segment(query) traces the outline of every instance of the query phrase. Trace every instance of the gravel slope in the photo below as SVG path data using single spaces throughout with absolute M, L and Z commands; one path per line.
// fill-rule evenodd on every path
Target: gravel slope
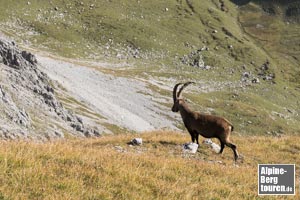
M 164 128 L 175 129 L 174 120 L 175 116 L 170 110 L 170 108 L 160 105 L 157 100 L 164 102 L 171 102 L 171 97 L 163 97 L 153 93 L 152 91 L 146 88 L 146 83 L 138 80 L 119 77 L 115 77 L 111 75 L 104 74 L 94 69 L 64 61 L 56 60 L 46 56 L 36 55 L 41 68 L 51 79 L 56 81 L 64 87 L 74 98 L 88 106 L 92 110 L 97 113 L 106 118 L 106 122 L 134 131 L 147 131 Z

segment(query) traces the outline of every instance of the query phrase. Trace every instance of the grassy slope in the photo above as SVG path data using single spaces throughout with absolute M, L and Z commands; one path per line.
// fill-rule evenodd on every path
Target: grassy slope
M 157 58 L 162 57 L 169 60 L 205 46 L 209 46 L 212 50 L 218 45 L 218 58 L 214 58 L 215 51 L 209 52 L 204 55 L 209 65 L 224 65 L 228 67 L 234 64 L 235 58 L 242 63 L 249 63 L 252 55 L 257 55 L 257 63 L 263 62 L 267 56 L 257 48 L 242 35 L 236 19 L 237 11 L 232 4 L 228 3 L 230 12 L 226 13 L 220 10 L 218 1 L 206 1 L 202 2 L 194 1 L 132 1 L 128 0 L 121 3 L 114 1 L 94 1 L 88 0 L 67 2 L 58 0 L 54 0 L 50 2 L 30 1 L 30 5 L 23 1 L 0 2 L 1 8 L 0 19 L 4 22 L 13 22 L 13 26 L 3 24 L 2 29 L 12 34 L 19 34 L 21 40 L 28 40 L 38 47 L 44 47 L 62 55 L 85 58 L 94 54 L 100 55 L 105 54 L 116 56 L 116 50 L 127 49 L 128 46 L 139 49 L 143 53 Z M 225 35 L 221 30 L 224 25 L 234 36 L 224 40 Z M 232 52 L 228 52 L 228 45 L 232 45 L 236 48 Z M 219 34 L 211 34 L 214 29 L 219 30 Z
M 238 20 L 239 10 L 230 1 L 224 1 L 229 12 L 221 12 L 219 0 L 209 1 L 134 1 L 126 0 L 121 2 L 117 1 L 94 1 L 90 0 L 74 1 L 67 1 L 55 0 L 44 2 L 32 0 L 28 6 L 28 1 L 16 1 L 0 1 L 0 10 L 1 30 L 15 37 L 17 41 L 24 42 L 28 41 L 31 47 L 57 53 L 64 56 L 96 60 L 106 59 L 115 62 L 125 62 L 134 63 L 135 68 L 109 69 L 98 69 L 106 72 L 121 76 L 133 77 L 137 76 L 147 79 L 153 77 L 158 79 L 162 77 L 174 79 L 180 81 L 193 80 L 202 85 L 217 89 L 217 91 L 194 95 L 186 95 L 195 103 L 194 108 L 202 111 L 208 108 L 214 108 L 213 113 L 219 115 L 224 115 L 237 126 L 242 134 L 258 134 L 299 133 L 300 128 L 298 124 L 299 101 L 298 100 L 299 94 L 297 78 L 297 66 L 299 62 L 295 59 L 291 62 L 287 61 L 293 55 L 293 51 L 288 51 L 283 57 L 278 57 L 274 50 L 269 48 L 262 48 L 266 45 L 261 40 L 256 40 L 244 34 L 244 30 L 248 33 L 248 24 L 242 23 L 246 29 L 241 28 Z M 261 66 L 268 59 L 271 64 L 268 73 L 276 73 L 276 84 L 261 80 L 262 83 L 245 88 L 238 87 L 241 76 L 245 71 L 257 75 Z M 209 47 L 209 51 L 202 51 L 203 58 L 206 64 L 213 66 L 212 70 L 205 71 L 181 64 L 180 57 L 205 46 Z M 259 34 L 265 38 L 271 37 L 278 38 L 278 34 L 273 31 L 267 33 L 271 36 Z M 291 33 L 293 41 L 297 36 L 297 26 L 293 26 L 295 30 Z M 252 20 L 252 12 L 247 18 L 240 17 L 241 22 Z M 232 83 L 218 90 L 217 82 L 222 86 L 226 82 Z M 132 54 L 138 48 L 138 59 L 133 59 Z M 282 29 L 282 23 L 277 23 L 274 30 Z M 265 46 L 275 45 L 277 50 L 280 45 L 280 43 L 269 43 Z M 117 59 L 117 54 L 123 54 L 125 58 Z M 162 94 L 171 95 L 167 91 L 161 90 Z M 283 41 L 290 41 L 288 35 L 283 33 L 287 37 Z M 228 49 L 229 45 L 233 45 L 233 49 Z M 242 13 L 249 14 L 242 9 Z M 287 55 L 288 59 L 281 59 Z M 240 66 L 245 65 L 245 70 Z M 290 46 L 291 43 L 284 43 Z M 269 27 L 273 27 L 272 22 Z M 212 32 L 217 29 L 217 33 Z M 260 15 L 257 11 L 256 16 Z M 151 87 L 156 90 L 159 88 Z
M 239 19 L 244 27 L 245 32 L 253 37 L 257 43 L 259 45 L 266 51 L 270 54 L 272 58 L 276 61 L 281 68 L 282 74 L 286 79 L 284 80 L 290 80 L 295 81 L 299 83 L 299 78 L 300 44 L 299 36 L 300 28 L 300 24 L 294 20 L 287 18 L 285 18 L 282 14 L 284 8 L 276 4 L 275 5 L 279 11 L 276 15 L 271 15 L 263 12 L 261 7 L 256 4 L 251 3 L 249 5 L 242 7 L 241 12 Z M 268 3 L 271 5 L 273 3 Z
M 300 152 L 299 137 L 289 136 L 280 138 L 247 136 L 246 138 L 235 135 L 232 136 L 233 141 L 238 145 L 239 151 L 244 157 L 244 162 L 234 166 L 232 151 L 226 147 L 222 156 L 215 154 L 206 146 L 201 146 L 199 152 L 195 155 L 183 155 L 181 149 L 181 144 L 188 140 L 190 136 L 172 132 L 152 132 L 143 134 L 144 144 L 140 147 L 129 147 L 126 143 L 136 135 L 105 136 L 98 139 L 76 140 L 39 144 L 28 142 L 1 142 L 0 157 L 0 193 L 2 199 L 261 199 L 299 199 L 299 181 L 297 181 L 297 195 L 289 197 L 257 196 L 257 163 L 293 163 L 300 164 L 297 159 Z M 299 180 L 299 170 L 297 166 L 297 180 Z M 120 153 L 116 148 L 124 150 Z

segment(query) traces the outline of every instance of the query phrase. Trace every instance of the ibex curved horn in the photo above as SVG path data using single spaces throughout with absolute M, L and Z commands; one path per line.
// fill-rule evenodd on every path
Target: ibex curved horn
M 173 91 L 173 97 L 174 103 L 176 101 L 178 96 L 177 93 L 177 89 L 179 85 L 184 84 L 182 83 L 178 83 L 174 86 Z
M 196 82 L 188 82 L 184 83 L 184 84 L 180 89 L 177 95 L 178 99 L 180 97 L 181 93 L 185 87 L 186 88 L 188 85 L 193 84 Z

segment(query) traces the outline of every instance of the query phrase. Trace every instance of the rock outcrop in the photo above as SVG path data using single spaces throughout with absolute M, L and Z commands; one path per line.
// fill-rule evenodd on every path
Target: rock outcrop
M 12 139 L 23 138 L 36 139 L 34 138 L 45 139 L 50 139 L 58 137 L 64 137 L 64 133 L 81 136 L 99 135 L 98 131 L 91 128 L 84 124 L 82 119 L 71 111 L 67 110 L 58 99 L 55 94 L 55 90 L 52 86 L 52 82 L 46 74 L 39 70 L 38 66 L 38 62 L 35 56 L 29 52 L 20 50 L 15 43 L 2 38 L 0 38 L 0 68 L 1 72 L 0 77 L 0 137 Z

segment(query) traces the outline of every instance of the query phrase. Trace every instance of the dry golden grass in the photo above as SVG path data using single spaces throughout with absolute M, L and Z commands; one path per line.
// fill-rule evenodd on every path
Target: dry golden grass
M 134 135 L 130 134 L 113 136 L 104 136 L 99 138 L 59 141 L 40 144 L 32 142 L 1 142 L 0 155 L 0 199 L 299 199 L 299 170 L 300 136 L 286 136 L 279 138 L 269 137 L 241 136 L 233 135 L 232 139 L 237 144 L 239 151 L 244 157 L 244 161 L 234 165 L 232 151 L 226 147 L 222 156 L 215 153 L 207 146 L 202 145 L 196 155 L 186 155 L 182 153 L 181 145 L 190 140 L 189 135 L 173 132 L 160 131 Z M 289 163 L 296 164 L 297 174 L 296 196 L 257 196 L 257 163 Z M 126 143 L 134 137 L 142 137 L 144 142 L 142 146 L 132 147 Z

